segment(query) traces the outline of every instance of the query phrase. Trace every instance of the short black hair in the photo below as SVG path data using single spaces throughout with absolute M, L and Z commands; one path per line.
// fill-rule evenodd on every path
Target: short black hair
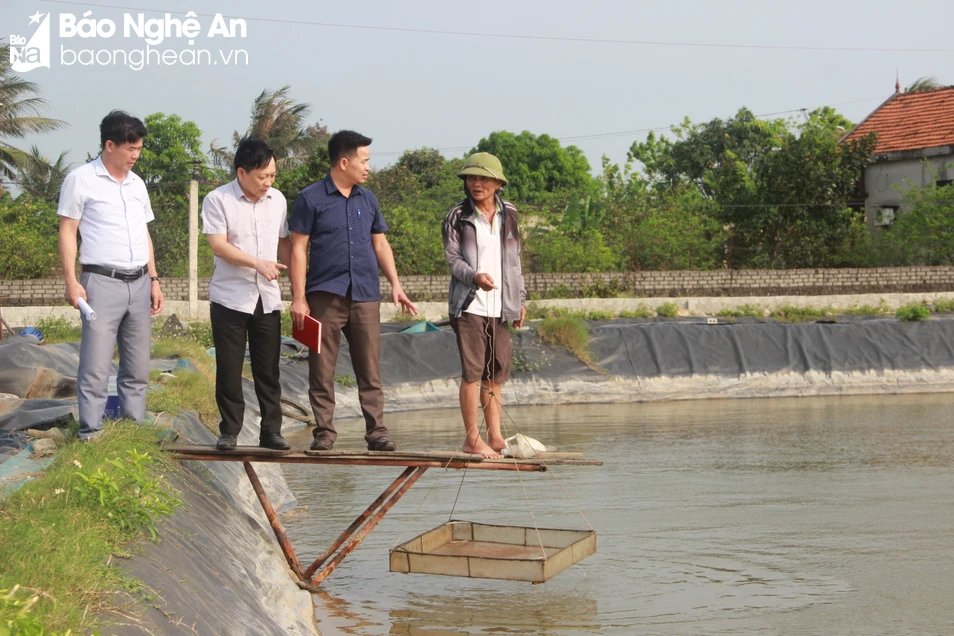
M 121 110 L 113 110 L 103 119 L 100 125 L 101 145 L 104 149 L 106 141 L 111 141 L 115 144 L 119 145 L 138 142 L 147 135 L 147 128 L 141 120 Z
M 359 148 L 371 145 L 372 139 L 354 131 L 348 130 L 343 130 L 335 133 L 330 139 L 328 143 L 329 158 L 332 166 L 336 166 L 342 158 L 349 158 L 353 157 Z
M 266 168 L 274 157 L 274 150 L 264 141 L 256 139 L 242 139 L 239 144 L 235 152 L 233 163 L 236 174 L 239 168 L 249 172 L 256 169 L 262 169 Z

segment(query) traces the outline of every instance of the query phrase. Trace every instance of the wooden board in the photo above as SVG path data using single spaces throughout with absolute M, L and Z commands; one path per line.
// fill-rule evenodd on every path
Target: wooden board
M 511 580 L 543 583 L 567 568 L 596 552 L 596 532 L 592 530 L 538 529 L 525 527 L 482 524 L 464 521 L 450 521 L 390 550 L 390 570 L 394 572 Z

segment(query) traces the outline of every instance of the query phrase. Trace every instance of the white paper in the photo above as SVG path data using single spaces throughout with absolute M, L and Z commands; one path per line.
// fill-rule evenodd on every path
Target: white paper
M 80 298 L 78 302 L 79 309 L 87 321 L 92 321 L 96 319 L 96 314 L 95 312 L 86 301 L 85 299 Z

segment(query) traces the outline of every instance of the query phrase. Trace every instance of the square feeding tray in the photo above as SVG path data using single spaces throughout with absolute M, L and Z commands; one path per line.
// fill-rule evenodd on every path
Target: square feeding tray
M 450 521 L 390 550 L 390 571 L 395 572 L 443 575 L 476 578 L 500 579 L 543 583 L 567 568 L 596 552 L 596 534 L 594 530 L 537 529 L 526 527 L 492 525 L 461 521 Z

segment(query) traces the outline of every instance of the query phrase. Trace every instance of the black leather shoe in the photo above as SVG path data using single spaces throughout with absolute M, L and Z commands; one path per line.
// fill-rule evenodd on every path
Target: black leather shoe
M 267 448 L 275 450 L 284 451 L 290 449 L 290 444 L 283 438 L 281 434 L 275 433 L 261 438 L 259 446 L 263 448 Z
M 381 437 L 377 438 L 368 443 L 368 450 L 377 451 L 396 451 L 396 444 L 386 436 Z
M 237 443 L 237 436 L 225 434 L 219 437 L 216 444 L 216 449 L 220 451 L 226 451 L 235 450 Z
M 314 439 L 310 446 L 310 450 L 315 451 L 328 451 L 333 449 L 334 442 L 327 438 L 322 437 Z

